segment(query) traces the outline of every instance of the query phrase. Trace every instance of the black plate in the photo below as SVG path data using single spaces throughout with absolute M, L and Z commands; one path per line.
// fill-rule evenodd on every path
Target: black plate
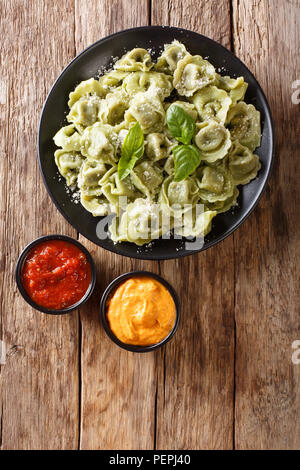
M 244 64 L 229 51 L 215 41 L 191 31 L 171 27 L 151 26 L 129 29 L 109 36 L 95 43 L 78 55 L 63 71 L 53 86 L 47 98 L 42 112 L 39 130 L 39 156 L 40 166 L 45 184 L 50 195 L 57 207 L 72 226 L 91 241 L 108 250 L 126 256 L 143 259 L 170 259 L 188 255 L 209 248 L 231 234 L 250 214 L 260 198 L 270 172 L 273 157 L 274 137 L 272 120 L 268 103 L 262 89 L 252 74 Z M 138 247 L 134 244 L 128 243 L 114 244 L 110 239 L 100 240 L 96 234 L 96 226 L 100 218 L 95 218 L 79 204 L 74 203 L 57 171 L 53 155 L 56 148 L 52 139 L 60 127 L 67 124 L 65 117 L 68 110 L 67 104 L 69 92 L 73 90 L 80 81 L 88 79 L 93 76 L 99 76 L 99 72 L 112 63 L 112 58 L 119 57 L 125 52 L 135 47 L 141 47 L 152 50 L 155 57 L 159 54 L 164 44 L 171 42 L 175 39 L 181 40 L 192 54 L 199 54 L 208 59 L 222 75 L 243 76 L 249 85 L 245 99 L 246 103 L 253 103 L 261 113 L 262 121 L 262 139 L 261 146 L 255 151 L 259 156 L 262 166 L 257 178 L 241 189 L 237 207 L 223 214 L 218 215 L 213 221 L 212 230 L 205 238 L 205 243 L 201 250 L 187 250 L 183 240 L 155 240 L 150 247 Z

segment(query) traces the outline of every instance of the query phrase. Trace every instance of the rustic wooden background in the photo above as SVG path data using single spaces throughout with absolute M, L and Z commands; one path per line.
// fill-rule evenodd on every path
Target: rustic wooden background
M 0 366 L 0 445 L 2 449 L 300 449 L 300 366 L 292 363 L 292 342 L 300 338 L 299 293 L 300 216 L 299 211 L 299 123 L 299 105 L 292 103 L 293 82 L 300 79 L 300 0 L 69 0 L 0 0 L 0 51 L 1 55 L 0 96 L 1 315 L 0 337 L 7 345 L 6 363 Z M 53 81 L 70 60 L 87 46 L 105 35 L 130 27 L 150 24 L 173 25 L 191 29 L 215 39 L 234 52 L 258 78 L 268 97 L 275 121 L 277 144 L 275 166 L 266 191 L 258 207 L 240 229 L 217 246 L 203 253 L 177 261 L 149 262 L 128 259 L 109 253 L 80 237 L 81 241 L 90 249 L 98 265 L 98 285 L 92 300 L 79 312 L 59 317 L 44 316 L 30 308 L 18 294 L 13 274 L 18 254 L 27 243 L 40 235 L 59 232 L 76 237 L 76 233 L 54 207 L 42 182 L 37 162 L 37 126 L 43 102 Z M 137 355 L 120 350 L 107 338 L 98 322 L 98 303 L 102 290 L 114 276 L 133 269 L 146 269 L 161 273 L 178 290 L 182 303 L 182 322 L 174 339 L 165 349 L 144 355 Z

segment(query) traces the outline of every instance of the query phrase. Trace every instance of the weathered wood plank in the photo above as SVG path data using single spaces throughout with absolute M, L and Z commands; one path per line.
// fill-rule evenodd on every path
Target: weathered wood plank
M 1 229 L 1 340 L 5 341 L 7 349 L 6 365 L 0 366 L 1 398 L 1 431 L 0 441 L 2 449 L 76 449 L 78 442 L 78 314 L 57 317 L 44 315 L 30 308 L 18 294 L 13 275 L 15 263 L 20 250 L 33 239 L 44 234 L 61 232 L 76 235 L 58 213 L 47 194 L 39 172 L 36 147 L 38 122 L 43 102 L 50 87 L 57 75 L 74 54 L 74 19 L 73 2 L 69 0 L 53 5 L 52 1 L 30 2 L 3 0 L 0 5 L 1 39 L 0 47 L 1 61 L 0 94 L 0 129 Z
M 128 28 L 148 25 L 149 21 L 148 14 L 148 0 L 91 0 L 91 9 L 86 7 L 84 0 L 75 0 L 76 41 L 76 52 L 78 53 L 83 49 L 97 40 L 108 35 Z M 91 10 L 93 13 L 93 17 L 97 19 L 96 25 L 91 19 Z
M 189 0 L 185 1 L 177 0 L 152 0 L 152 7 L 151 24 L 156 25 L 163 25 L 179 27 L 189 29 L 200 33 L 210 37 L 215 40 L 221 43 L 226 47 L 230 48 L 231 35 L 230 18 L 230 0 L 211 0 L 207 1 L 203 0 Z
M 158 270 L 158 264 L 125 259 L 105 252 L 81 238 L 95 256 L 98 266 L 98 295 L 81 311 L 82 333 L 81 367 L 82 371 L 82 407 L 81 448 L 151 448 L 156 437 L 156 448 L 230 448 L 233 444 L 233 293 L 235 264 L 237 341 L 236 356 L 236 448 L 299 448 L 299 367 L 291 363 L 292 342 L 299 337 L 299 270 L 295 263 L 299 250 L 299 166 L 296 161 L 299 121 L 299 105 L 291 104 L 292 84 L 299 76 L 299 0 L 266 2 L 268 0 L 243 2 L 233 0 L 234 38 L 235 52 L 257 76 L 267 92 L 277 124 L 277 152 L 274 172 L 264 197 L 248 222 L 226 241 L 207 252 L 182 260 L 161 263 L 162 274 L 174 285 L 182 300 L 182 319 L 180 329 L 172 342 L 160 353 L 138 356 L 121 351 L 106 337 L 98 321 L 98 301 L 105 286 L 116 274 L 133 269 Z M 78 375 L 77 314 L 60 317 L 47 317 L 29 308 L 18 295 L 12 274 L 18 253 L 27 242 L 44 233 L 57 232 L 75 234 L 55 209 L 44 189 L 36 162 L 36 131 L 41 105 L 52 82 L 63 67 L 74 55 L 74 13 L 76 18 L 76 52 L 103 36 L 117 30 L 148 23 L 147 1 L 91 1 L 94 17 L 100 22 L 95 26 L 83 0 L 67 1 L 54 8 L 51 1 L 28 3 L 5 0 L 0 5 L 1 32 L 0 133 L 1 276 L 0 339 L 5 340 L 8 351 L 5 365 L 0 367 L 1 404 L 0 409 L 0 447 L 4 449 L 76 448 L 78 443 Z M 186 27 L 210 36 L 230 47 L 229 1 L 164 1 L 152 0 L 152 24 L 169 24 Z M 155 437 L 155 394 L 157 385 L 157 431 Z M 234 238 L 235 262 L 232 257 Z
M 227 449 L 233 446 L 234 342 L 234 287 L 233 238 L 229 237 L 226 241 L 204 253 L 180 260 L 161 262 L 161 274 L 168 279 L 177 291 L 181 299 L 182 309 L 182 318 L 180 328 L 175 338 L 161 354 L 158 371 L 159 375 L 157 405 L 157 449 Z M 182 1 L 153 0 L 152 5 L 152 24 L 160 24 L 185 27 L 211 37 L 230 48 L 230 8 L 229 1 Z
M 99 323 L 99 302 L 103 290 L 112 279 L 121 273 L 137 269 L 158 270 L 158 264 L 129 259 L 109 253 L 80 237 L 81 241 L 91 250 L 98 267 L 98 282 L 93 300 L 81 310 L 82 336 L 81 358 L 82 370 L 81 449 L 153 449 L 154 436 L 156 379 L 155 366 L 155 353 L 139 355 L 120 350 L 106 335 Z M 103 0 L 90 2 L 93 15 L 99 22 L 91 22 L 85 1 L 76 0 L 76 44 L 77 52 L 105 35 L 130 27 L 148 24 L 148 10 L 147 1 L 136 0 L 108 1 Z
M 275 165 L 266 193 L 253 214 L 235 235 L 236 297 L 236 326 L 237 330 L 236 363 L 236 447 L 240 449 L 300 449 L 300 366 L 291 364 L 292 342 L 300 338 L 299 307 L 299 285 L 300 275 L 298 259 L 300 254 L 299 171 L 299 104 L 292 103 L 293 82 L 300 79 L 300 4 L 299 0 L 281 1 L 253 0 L 246 2 L 233 0 L 234 47 L 236 53 L 249 67 L 263 86 L 271 106 L 275 122 L 277 142 Z

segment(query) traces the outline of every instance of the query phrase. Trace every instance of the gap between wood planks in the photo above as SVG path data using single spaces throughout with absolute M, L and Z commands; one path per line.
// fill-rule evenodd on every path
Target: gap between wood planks
M 156 385 L 155 390 L 154 411 L 154 425 L 153 446 L 153 450 L 156 450 L 157 444 L 157 415 L 158 393 L 158 372 L 156 369 Z M 152 22 L 152 0 L 148 0 L 148 25 L 151 26 Z M 165 368 L 166 366 L 165 361 L 165 357 L 166 351 L 164 348 L 163 355 L 163 366 L 164 378 L 165 376 Z M 158 261 L 158 267 L 159 275 L 161 275 L 161 263 L 159 259 Z
M 79 451 L 81 448 L 81 435 L 82 413 L 82 325 L 80 311 L 80 307 L 77 311 L 78 321 L 78 442 L 77 447 Z M 78 54 L 76 43 L 76 4 L 75 0 L 74 1 L 74 8 L 73 37 L 75 53 L 75 58 Z M 77 241 L 79 241 L 80 234 L 77 230 L 76 237 Z
M 237 336 L 236 329 L 237 331 L 236 322 L 236 287 L 235 289 L 236 283 L 236 261 L 234 255 L 233 260 L 233 269 L 234 291 L 233 308 L 234 312 L 233 319 L 233 329 L 234 327 L 233 336 L 233 340 L 234 344 L 233 351 L 234 355 L 233 356 L 233 416 L 232 439 L 233 449 L 237 448 L 236 447 L 235 437 L 236 427 L 236 420 L 235 416 L 236 410 L 236 352 Z M 233 20 L 233 4 L 231 0 L 229 2 L 230 30 L 230 49 L 232 53 L 235 53 L 234 41 Z M 235 235 L 233 232 L 233 247 L 235 253 Z

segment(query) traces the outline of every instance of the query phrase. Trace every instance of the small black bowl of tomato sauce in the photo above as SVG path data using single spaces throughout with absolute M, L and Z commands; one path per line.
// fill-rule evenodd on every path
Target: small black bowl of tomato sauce
M 63 235 L 49 235 L 38 238 L 25 247 L 18 259 L 15 274 L 18 288 L 24 299 L 34 308 L 44 313 L 51 314 L 63 314 L 68 313 L 77 308 L 87 301 L 94 289 L 96 280 L 96 272 L 93 260 L 89 252 L 82 244 L 70 237 Z

